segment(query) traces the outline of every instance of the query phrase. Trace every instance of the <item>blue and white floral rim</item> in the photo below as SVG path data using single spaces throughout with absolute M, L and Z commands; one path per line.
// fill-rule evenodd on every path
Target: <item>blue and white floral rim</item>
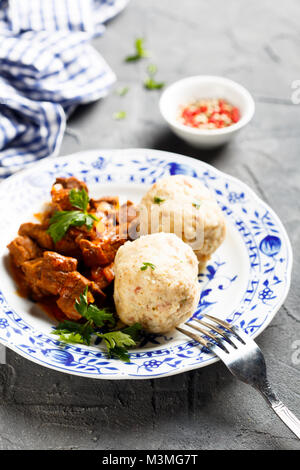
M 209 365 L 218 359 L 176 331 L 164 336 L 149 335 L 141 346 L 130 353 L 131 363 L 108 358 L 101 346 L 64 345 L 51 334 L 52 327 L 49 321 L 31 313 L 31 302 L 18 297 L 7 268 L 7 244 L 16 235 L 18 226 L 39 209 L 41 204 L 49 199 L 49 192 L 51 185 L 57 176 L 75 176 L 86 181 L 90 188 L 98 191 L 97 196 L 104 193 L 119 194 L 138 200 L 148 187 L 158 179 L 166 175 L 183 174 L 196 177 L 213 191 L 227 219 L 228 235 L 223 245 L 215 254 L 199 278 L 203 290 L 195 316 L 200 317 L 203 312 L 218 316 L 240 327 L 254 338 L 266 328 L 284 301 L 289 289 L 292 264 L 292 251 L 286 231 L 274 211 L 257 196 L 247 185 L 203 162 L 179 155 L 160 151 L 143 149 L 89 151 L 63 157 L 46 159 L 11 177 L 0 184 L 0 197 L 2 204 L 0 231 L 1 260 L 0 273 L 0 342 L 26 358 L 44 366 L 63 372 L 86 377 L 105 379 L 141 379 L 167 376 Z

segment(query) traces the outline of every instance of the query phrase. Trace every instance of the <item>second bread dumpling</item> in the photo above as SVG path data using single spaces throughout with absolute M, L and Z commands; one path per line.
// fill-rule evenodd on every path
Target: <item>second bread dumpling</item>
M 203 269 L 212 254 L 221 244 L 224 240 L 226 232 L 225 220 L 223 214 L 210 190 L 203 185 L 198 179 L 183 175 L 167 176 L 159 180 L 151 187 L 142 199 L 139 208 L 139 229 L 141 236 L 146 233 L 169 232 L 174 233 L 191 246 L 199 261 L 199 270 Z

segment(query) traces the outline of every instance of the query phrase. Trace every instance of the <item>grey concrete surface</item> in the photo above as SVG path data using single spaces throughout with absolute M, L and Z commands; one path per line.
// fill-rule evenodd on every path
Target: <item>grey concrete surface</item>
M 291 288 L 288 298 L 269 327 L 257 340 L 265 354 L 271 382 L 283 400 L 296 414 L 300 415 L 300 365 L 293 358 L 293 345 L 300 340 L 300 257 L 299 189 L 300 185 L 300 105 L 291 104 L 292 82 L 300 77 L 300 3 L 295 0 L 251 0 L 209 0 L 132 0 L 125 11 L 110 23 L 104 36 L 94 41 L 94 45 L 104 56 L 118 75 L 118 86 L 130 86 L 130 92 L 122 98 L 113 93 L 106 99 L 78 109 L 70 121 L 62 146 L 62 155 L 86 149 L 144 147 L 173 151 L 203 160 L 243 180 L 273 207 L 282 220 L 290 236 L 295 256 Z M 256 391 L 235 380 L 220 363 L 199 370 L 168 378 L 145 381 L 99 381 L 70 376 L 40 367 L 7 350 L 7 366 L 0 365 L 0 449 L 300 449 L 299 443 L 269 409 Z M 172 135 L 160 117 L 158 109 L 159 92 L 143 90 L 142 84 L 147 63 L 125 64 L 123 58 L 132 51 L 134 38 L 144 36 L 153 55 L 151 61 L 158 65 L 158 78 L 169 83 L 183 77 L 196 74 L 214 74 L 223 75 L 242 83 L 252 92 L 256 102 L 256 114 L 250 125 L 227 147 L 209 152 L 194 150 Z M 112 118 L 113 112 L 123 109 L 128 113 L 125 120 L 116 123 Z

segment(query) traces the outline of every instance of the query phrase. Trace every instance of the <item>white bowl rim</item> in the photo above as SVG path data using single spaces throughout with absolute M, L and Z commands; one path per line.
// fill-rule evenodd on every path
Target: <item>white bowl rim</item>
M 232 80 L 225 77 L 212 75 L 199 75 L 195 76 L 186 77 L 175 82 L 168 86 L 162 94 L 160 98 L 159 105 L 160 111 L 164 119 L 172 126 L 182 131 L 192 135 L 206 136 L 221 135 L 232 133 L 240 129 L 250 122 L 255 112 L 255 103 L 249 91 L 242 85 Z M 194 81 L 205 82 L 223 83 L 233 88 L 245 98 L 247 105 L 246 111 L 240 120 L 236 123 L 224 128 L 218 129 L 198 129 L 187 126 L 178 122 L 175 117 L 171 119 L 166 115 L 164 107 L 164 102 L 166 95 L 175 89 L 179 85 L 186 84 L 187 87 L 190 82 L 196 82 Z

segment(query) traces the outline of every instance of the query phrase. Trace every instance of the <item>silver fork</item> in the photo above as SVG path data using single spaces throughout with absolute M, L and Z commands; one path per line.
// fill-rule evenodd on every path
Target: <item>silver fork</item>
M 240 380 L 256 388 L 262 395 L 270 406 L 292 432 L 300 439 L 300 422 L 292 412 L 280 401 L 272 390 L 267 378 L 265 360 L 262 352 L 252 338 L 239 328 L 235 327 L 224 321 L 210 315 L 204 314 L 205 320 L 193 319 L 183 325 L 198 331 L 201 335 L 177 326 L 177 330 L 198 342 L 221 359 L 229 370 L 234 375 Z M 206 319 L 210 322 L 205 321 Z

